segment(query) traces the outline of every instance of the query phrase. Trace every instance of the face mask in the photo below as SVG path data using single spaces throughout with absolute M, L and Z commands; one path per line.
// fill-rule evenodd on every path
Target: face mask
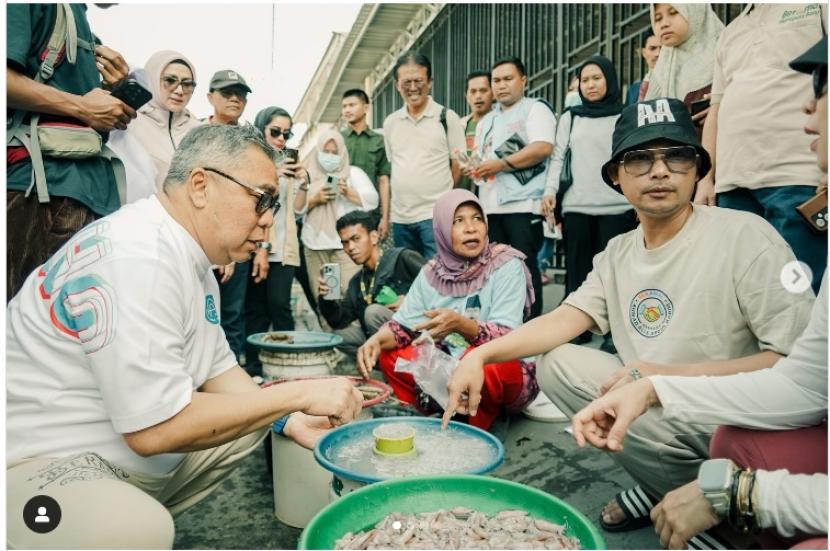
M 322 168 L 325 172 L 332 173 L 337 171 L 340 167 L 341 159 L 339 155 L 323 152 L 318 152 L 317 157 L 319 163 Z

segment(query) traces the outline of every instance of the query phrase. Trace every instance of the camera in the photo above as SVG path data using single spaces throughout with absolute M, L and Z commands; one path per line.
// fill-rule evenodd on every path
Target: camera
M 120 100 L 134 109 L 138 110 L 152 98 L 152 93 L 144 87 L 134 78 L 126 78 L 111 90 L 111 95 Z
M 322 265 L 322 276 L 329 291 L 322 297 L 327 300 L 337 300 L 341 299 L 341 286 L 340 282 L 341 278 L 340 265 L 336 263 L 327 263 Z
M 292 163 L 297 163 L 299 160 L 299 150 L 291 148 L 284 148 L 284 152 L 286 159 L 290 159 Z

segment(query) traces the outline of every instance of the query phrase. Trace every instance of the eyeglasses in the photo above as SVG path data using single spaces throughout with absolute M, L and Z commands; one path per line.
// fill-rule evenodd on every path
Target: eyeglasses
M 697 164 L 699 156 L 696 149 L 691 146 L 672 147 L 627 151 L 622 158 L 621 163 L 628 174 L 634 176 L 642 176 L 650 172 L 656 160 L 662 159 L 671 173 L 685 173 Z
M 226 88 L 217 90 L 224 99 L 229 99 L 234 96 L 238 98 L 243 101 L 246 101 L 248 93 L 246 90 L 237 88 Z
M 275 139 L 280 137 L 282 134 L 287 142 L 289 140 L 293 137 L 293 132 L 289 129 L 284 131 L 278 127 L 269 127 L 268 130 L 271 137 Z
M 828 89 L 827 82 L 827 66 L 821 66 L 815 68 L 812 74 L 812 83 L 815 99 L 818 99 L 827 94 Z
M 400 84 L 403 89 L 408 89 L 414 85 L 418 89 L 422 88 L 426 84 L 426 80 L 422 79 L 416 79 L 412 80 L 406 80 L 400 81 Z
M 180 85 L 182 86 L 182 90 L 186 93 L 192 92 L 196 86 L 196 82 L 194 80 L 190 79 L 181 80 L 174 76 L 168 75 L 161 76 L 161 81 L 167 90 L 175 90 Z
M 245 188 L 257 197 L 256 213 L 261 216 L 271 209 L 276 216 L 281 206 L 277 195 L 253 187 L 243 183 L 233 177 L 213 168 L 204 167 L 204 170 L 217 174 Z

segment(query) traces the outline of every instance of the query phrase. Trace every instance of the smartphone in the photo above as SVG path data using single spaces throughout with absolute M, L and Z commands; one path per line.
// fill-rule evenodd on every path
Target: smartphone
M 337 179 L 336 177 L 332 175 L 328 175 L 326 178 L 326 185 L 332 192 L 337 193 L 338 189 L 338 184 Z
M 145 104 L 152 99 L 152 93 L 141 85 L 135 78 L 126 78 L 114 87 L 111 91 L 112 96 L 120 100 L 131 107 L 136 110 L 140 109 Z
M 323 295 L 323 298 L 327 300 L 337 300 L 341 299 L 341 278 L 340 265 L 335 263 L 327 263 L 322 265 L 322 275 L 329 290 L 327 294 Z
M 795 208 L 805 220 L 814 232 L 826 232 L 828 228 L 828 197 L 827 192 L 819 193 Z
M 690 112 L 692 116 L 693 116 L 710 107 L 711 100 L 708 98 L 695 101 L 690 104 Z
M 284 148 L 283 150 L 286 158 L 291 160 L 294 164 L 295 163 L 299 162 L 299 150 L 291 148 Z

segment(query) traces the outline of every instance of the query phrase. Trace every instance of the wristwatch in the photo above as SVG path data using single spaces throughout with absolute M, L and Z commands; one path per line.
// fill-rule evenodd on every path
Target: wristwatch
M 257 243 L 257 248 L 260 249 L 265 249 L 266 251 L 270 251 L 272 247 L 271 243 L 266 241 L 262 241 Z
M 699 487 L 704 496 L 709 501 L 717 515 L 722 518 L 726 517 L 729 511 L 733 479 L 739 469 L 730 459 L 711 459 L 703 462 L 699 470 L 698 479 Z

